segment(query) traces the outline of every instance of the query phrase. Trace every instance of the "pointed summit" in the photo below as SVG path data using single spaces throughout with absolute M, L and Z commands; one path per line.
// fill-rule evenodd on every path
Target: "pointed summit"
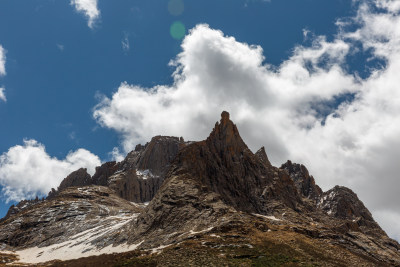
M 230 115 L 227 111 L 223 111 L 221 114 L 221 124 L 225 124 L 229 122 L 230 120 Z
M 272 166 L 269 160 L 264 147 L 263 145 L 255 154 L 261 161 L 269 167 L 271 167 Z
M 215 126 L 213 130 L 210 134 L 206 141 L 210 149 L 221 154 L 227 153 L 231 156 L 242 154 L 244 151 L 249 149 L 242 139 L 236 126 L 230 119 L 230 114 L 226 111 L 221 112 L 221 118 L 220 122 L 216 122 Z
M 315 183 L 314 177 L 310 175 L 307 169 L 304 165 L 300 164 L 293 163 L 289 160 L 284 164 L 280 168 L 287 171 L 290 177 L 294 182 L 299 193 L 305 197 L 311 199 L 318 200 L 321 196 L 323 192 L 321 188 Z
M 186 147 L 179 152 L 174 160 L 167 176 L 181 179 L 183 183 L 189 183 L 187 179 L 191 179 L 190 184 L 197 183 L 204 192 L 210 192 L 218 194 L 225 204 L 233 207 L 238 210 L 249 212 L 266 214 L 268 208 L 265 202 L 277 199 L 289 207 L 294 208 L 297 203 L 301 202 L 293 182 L 285 172 L 269 165 L 263 160 L 267 159 L 266 154 L 261 156 L 253 154 L 242 139 L 236 126 L 231 120 L 228 112 L 223 111 L 221 115 L 221 120 L 215 124 L 214 128 L 206 140 L 194 143 Z M 169 182 L 167 181 L 164 185 L 165 191 Z

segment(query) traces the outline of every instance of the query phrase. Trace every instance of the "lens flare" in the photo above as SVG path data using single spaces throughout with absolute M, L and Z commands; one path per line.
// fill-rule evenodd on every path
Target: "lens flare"
M 184 10 L 184 5 L 183 0 L 170 0 L 168 3 L 168 10 L 170 14 L 174 16 L 178 16 L 182 14 Z
M 177 21 L 173 23 L 170 28 L 170 33 L 173 38 L 177 40 L 178 40 L 182 39 L 185 35 L 186 29 L 185 30 L 185 25 L 181 22 L 179 21 Z

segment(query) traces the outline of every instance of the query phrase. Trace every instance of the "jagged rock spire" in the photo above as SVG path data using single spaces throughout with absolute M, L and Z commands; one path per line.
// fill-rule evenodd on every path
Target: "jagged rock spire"
M 230 119 L 229 113 L 224 110 L 221 114 L 221 118 L 220 122 L 216 122 L 215 126 L 213 130 L 210 134 L 206 141 L 208 145 L 213 151 L 221 154 L 225 154 L 231 156 L 237 156 L 244 153 L 242 152 L 249 149 L 242 139 L 236 126 Z
M 313 199 L 319 199 L 323 192 L 319 186 L 315 182 L 314 178 L 309 173 L 307 169 L 304 165 L 300 164 L 293 163 L 289 160 L 279 168 L 286 170 L 294 182 L 299 193 L 308 198 Z
M 269 160 L 264 147 L 263 145 L 255 154 L 260 160 L 262 162 L 265 164 L 266 164 L 266 166 L 270 167 L 272 166 Z

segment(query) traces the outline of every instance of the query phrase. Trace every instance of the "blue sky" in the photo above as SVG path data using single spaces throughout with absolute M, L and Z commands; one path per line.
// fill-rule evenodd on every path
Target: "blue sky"
M 229 109 L 252 150 L 264 144 L 276 166 L 288 158 L 305 163 L 325 190 L 338 183 L 354 189 L 368 206 L 377 211 L 388 206 L 384 213 L 373 213 L 386 225 L 400 217 L 400 211 L 386 203 L 399 200 L 387 197 L 387 202 L 371 197 L 371 190 L 381 170 L 379 166 L 365 170 L 382 153 L 393 155 L 400 151 L 397 141 L 386 143 L 399 129 L 391 129 L 390 114 L 394 116 L 395 108 L 380 119 L 372 120 L 378 109 L 350 116 L 349 112 L 373 97 L 364 95 L 373 85 L 385 92 L 385 85 L 395 83 L 391 77 L 375 78 L 391 68 L 385 65 L 396 60 L 397 37 L 394 32 L 398 25 L 394 19 L 386 21 L 383 39 L 394 40 L 390 47 L 383 49 L 379 44 L 379 34 L 370 29 L 372 19 L 387 15 L 397 19 L 399 7 L 389 1 L 302 0 L 251 0 L 175 1 L 35 0 L 26 1 L 4 0 L 0 2 L 0 45 L 4 51 L 0 60 L 0 145 L 0 183 L 2 190 L 0 217 L 4 216 L 9 206 L 18 199 L 44 194 L 51 185 L 55 187 L 67 172 L 81 166 L 90 168 L 102 162 L 120 158 L 137 143 L 146 141 L 156 134 L 181 135 L 188 139 L 202 139 L 210 131 L 222 108 Z M 170 26 L 177 21 L 185 26 L 186 37 L 179 39 L 171 37 Z M 192 93 L 184 88 L 194 88 L 192 92 L 205 99 L 201 106 L 185 106 L 186 97 Z M 383 187 L 392 188 L 397 182 L 397 169 L 392 168 Z M 377 125 L 377 133 L 362 125 L 353 129 L 354 121 L 371 118 L 367 125 Z M 224 67 L 239 66 L 226 73 L 212 68 L 213 64 Z M 382 100 L 383 105 L 397 107 L 393 97 Z M 167 105 L 156 106 L 167 99 L 175 105 L 173 109 Z M 171 15 L 171 7 L 183 5 L 183 9 Z M 392 236 L 400 236 L 400 229 L 389 229 Z M 247 83 L 229 83 L 242 76 Z M 282 128 L 301 135 L 283 135 Z M 340 118 L 347 123 L 339 127 L 335 118 Z M 141 91 L 154 91 L 153 96 L 143 95 Z M 209 81 L 200 84 L 193 76 Z M 1 72 L 1 58 L 4 62 L 4 73 Z M 217 44 L 218 49 L 204 49 Z M 230 57 L 231 51 L 241 51 Z M 299 79 L 307 85 L 304 90 Z M 366 170 L 370 179 L 364 180 Z M 289 87 L 296 91 L 284 92 Z M 306 72 L 306 78 L 298 78 Z
M 325 4 L 318 1 L 273 1 L 269 3 L 261 1 L 187 1 L 183 15 L 173 17 L 168 11 L 168 1 L 122 1 L 115 3 L 100 1 L 97 6 L 101 11 L 101 17 L 92 30 L 88 27 L 84 15 L 78 12 L 66 1 L 54 1 L 38 0 L 22 4 L 17 1 L 2 1 L 0 5 L 0 43 L 7 51 L 7 75 L 2 78 L 1 82 L 6 88 L 7 102 L 0 105 L 1 123 L 7 131 L 2 131 L 0 151 L 6 151 L 10 146 L 21 143 L 23 138 L 33 138 L 44 143 L 49 154 L 63 158 L 69 151 L 81 147 L 85 147 L 106 161 L 109 151 L 118 144 L 118 136 L 110 131 L 99 129 L 97 124 L 92 118 L 91 110 L 97 103 L 96 94 L 110 95 L 124 81 L 145 86 L 171 83 L 172 68 L 167 65 L 180 51 L 180 41 L 170 37 L 169 28 L 174 21 L 182 21 L 189 30 L 199 23 L 206 23 L 244 42 L 261 45 L 264 49 L 269 63 L 278 64 L 289 56 L 295 44 L 303 42 L 303 29 L 307 28 L 317 34 L 333 34 L 337 31 L 334 23 L 337 18 L 348 15 L 351 9 L 347 1 L 329 1 Z M 121 42 L 127 36 L 131 48 L 126 52 L 122 49 Z

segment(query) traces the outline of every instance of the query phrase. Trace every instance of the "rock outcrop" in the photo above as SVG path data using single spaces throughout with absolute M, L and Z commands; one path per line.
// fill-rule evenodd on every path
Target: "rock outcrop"
M 110 161 L 112 162 L 107 162 L 96 168 L 95 174 L 91 177 L 91 184 L 95 185 L 108 186 L 108 181 L 109 177 L 115 173 L 121 165 L 114 161 Z
M 108 178 L 108 186 L 114 190 L 121 197 L 127 200 L 135 202 L 149 202 L 154 196 L 163 182 L 167 171 L 172 161 L 175 157 L 180 149 L 185 146 L 185 142 L 181 139 L 176 137 L 160 136 L 155 136 L 150 142 L 143 146 L 141 145 L 136 146 L 135 150 L 129 153 L 125 159 L 119 163 L 118 169 L 113 175 Z
M 78 187 L 90 185 L 97 185 L 106 186 L 112 189 L 123 199 L 139 203 L 148 202 L 152 199 L 164 180 L 167 171 L 171 162 L 175 157 L 180 149 L 187 144 L 182 138 L 165 136 L 155 136 L 150 142 L 145 145 L 137 145 L 135 150 L 131 151 L 122 162 L 114 162 L 116 161 L 107 162 L 96 168 L 95 174 L 91 177 L 87 172 L 87 170 L 82 168 L 73 172 L 63 180 L 57 190 L 53 189 L 49 192 L 48 197 L 51 198 L 56 196 L 63 190 L 69 187 Z
M 351 228 L 352 230 L 361 231 L 372 235 L 379 236 L 385 235 L 383 231 L 373 218 L 372 215 L 351 189 L 341 186 L 335 186 L 335 187 L 323 193 L 317 206 L 329 215 L 346 221 L 345 227 L 346 229 Z
M 272 166 L 269 160 L 265 150 L 264 146 L 260 148 L 255 154 L 260 160 L 262 162 L 268 167 L 272 167 Z
M 19 213 L 30 208 L 31 207 L 42 201 L 44 201 L 44 198 L 40 199 L 37 196 L 35 199 L 29 200 L 23 200 L 21 201 L 17 204 L 10 207 L 5 217 L 0 219 L 0 223 L 4 221 L 8 218 L 12 216 L 14 216 Z
M 87 169 L 85 168 L 81 168 L 77 170 L 68 175 L 60 184 L 57 190 L 59 192 L 69 187 L 76 186 L 81 186 L 90 185 L 91 183 L 91 178 L 90 174 L 87 173 Z
M 310 175 L 307 169 L 304 165 L 300 164 L 293 163 L 289 160 L 284 164 L 280 168 L 287 171 L 290 177 L 294 182 L 299 193 L 304 197 L 309 198 L 315 200 L 319 200 L 323 192 L 321 188 L 315 183 L 315 179 Z
M 282 171 L 276 168 L 268 168 L 265 161 L 252 153 L 242 139 L 235 124 L 230 119 L 228 113 L 224 111 L 221 115 L 221 121 L 217 123 L 209 136 L 205 141 L 196 143 L 185 149 L 178 155 L 176 165 L 182 166 L 180 172 L 184 171 L 193 177 L 197 177 L 202 184 L 212 191 L 220 195 L 226 204 L 242 211 L 260 213 L 269 213 L 267 202 L 278 199 L 291 208 L 295 208 L 297 204 L 301 202 L 293 183 L 289 177 Z

